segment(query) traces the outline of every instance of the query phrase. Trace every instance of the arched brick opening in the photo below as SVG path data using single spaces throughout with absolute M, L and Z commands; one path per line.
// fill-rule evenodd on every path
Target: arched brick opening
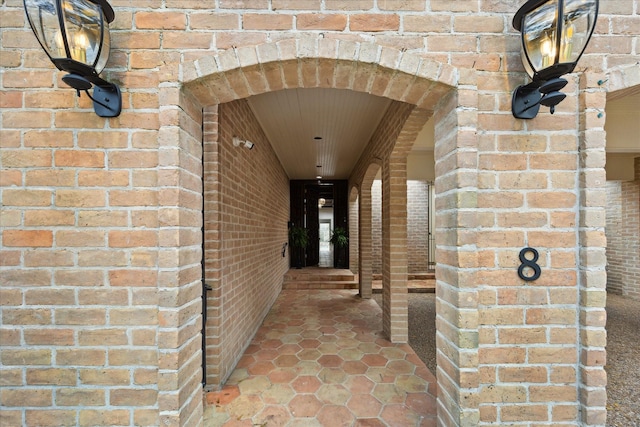
M 372 258 L 373 254 L 372 241 L 372 209 L 371 186 L 376 176 L 381 168 L 381 160 L 376 159 L 369 165 L 359 186 L 360 190 L 359 199 L 358 221 L 359 227 L 359 246 L 360 250 L 359 259 L 359 293 L 362 298 L 371 298 L 372 294 Z
M 607 375 L 604 367 L 607 362 L 606 301 L 607 284 L 606 259 L 607 242 L 605 236 L 607 195 L 605 170 L 607 141 L 602 114 L 605 110 L 607 101 L 640 91 L 640 68 L 635 64 L 610 70 L 607 76 L 588 83 L 584 86 L 598 86 L 606 90 L 595 93 L 583 90 L 580 95 L 582 104 L 587 106 L 580 115 L 580 168 L 581 172 L 580 187 L 582 194 L 580 208 L 580 309 L 579 400 L 581 412 L 581 421 L 586 425 L 604 425 L 607 417 Z
M 215 115 L 217 106 L 261 93 L 289 88 L 327 87 L 366 92 L 394 100 L 387 113 L 388 124 L 395 134 L 369 146 L 374 148 L 361 158 L 350 179 L 350 184 L 361 187 L 365 172 L 372 159 L 379 158 L 388 185 L 389 203 L 387 213 L 395 209 L 399 197 L 406 204 L 406 183 L 398 183 L 406 178 L 406 156 L 420 127 L 435 112 L 441 131 L 439 135 L 444 145 L 439 152 L 443 159 L 457 151 L 457 143 L 469 129 L 459 130 L 458 113 L 464 109 L 476 109 L 478 105 L 461 105 L 456 94 L 457 72 L 453 67 L 398 50 L 367 43 L 321 39 L 312 41 L 302 40 L 287 40 L 258 46 L 229 50 L 217 56 L 206 57 L 182 65 L 182 88 L 162 87 L 161 92 L 168 104 L 166 114 L 175 114 L 175 119 L 161 128 L 161 136 L 167 143 L 169 155 L 186 149 L 190 156 L 182 156 L 187 163 L 192 155 L 197 156 L 200 152 L 194 140 L 198 135 L 196 125 L 202 113 Z M 441 389 L 446 391 L 438 405 L 443 418 L 459 420 L 468 409 L 459 403 L 453 388 L 459 388 L 459 376 L 448 373 Z M 185 408 L 196 403 L 188 403 L 192 382 L 171 393 L 180 400 L 172 407 L 161 408 L 161 412 L 175 411 L 174 406 Z M 392 272 L 395 267 L 389 263 L 386 281 L 388 288 L 403 281 L 406 292 L 406 269 Z M 406 239 L 406 218 L 403 230 L 388 227 L 389 246 Z M 178 209 L 190 203 L 191 194 L 181 191 L 180 171 L 173 183 L 178 189 Z M 219 266 L 221 254 L 213 240 L 210 253 L 205 247 L 205 260 L 215 266 Z M 198 215 L 183 215 L 181 225 L 194 230 L 200 227 Z M 200 296 L 190 292 L 179 304 L 168 305 L 166 311 L 177 311 Z M 474 349 L 460 349 L 455 345 L 442 352 L 445 357 L 457 360 L 456 352 L 468 352 Z M 440 169 L 443 177 L 456 171 L 456 163 L 442 162 Z M 199 350 L 181 347 L 176 351 L 185 357 L 198 357 Z M 223 273 L 219 268 L 214 266 L 209 273 L 214 281 Z M 198 340 L 198 331 L 190 329 L 185 335 Z M 180 371 L 180 363 L 167 366 L 167 371 Z M 215 122 L 204 132 L 216 133 Z M 218 372 L 218 380 L 223 380 L 228 373 Z M 450 285 L 458 287 L 463 284 L 457 280 Z M 209 299 L 214 308 L 220 302 Z M 445 335 L 456 334 L 451 330 L 446 330 Z M 458 190 L 445 188 L 450 194 Z M 459 368 L 457 361 L 450 365 Z M 358 200 L 362 206 L 362 194 Z M 456 206 L 448 214 L 455 213 Z M 393 335 L 390 325 L 388 334 Z
M 623 176 L 612 177 L 615 181 L 607 174 L 607 221 L 606 225 L 607 247 L 607 292 L 622 295 L 631 299 L 640 300 L 640 283 L 637 279 L 640 275 L 640 227 L 638 227 L 640 206 L 640 144 L 637 144 L 635 152 L 614 153 L 611 157 L 611 135 L 607 134 L 607 172 L 611 172 L 616 167 Z M 618 131 L 618 127 L 626 129 L 626 135 L 633 146 L 633 126 L 630 122 L 634 120 L 634 111 L 638 109 L 631 106 L 631 111 L 627 110 L 626 103 L 630 96 L 637 97 L 640 92 L 640 68 L 636 66 L 624 67 L 612 71 L 609 76 L 605 108 L 601 109 L 606 113 L 605 131 Z M 620 111 L 610 116 L 611 108 L 620 108 L 621 101 L 629 114 L 621 117 Z

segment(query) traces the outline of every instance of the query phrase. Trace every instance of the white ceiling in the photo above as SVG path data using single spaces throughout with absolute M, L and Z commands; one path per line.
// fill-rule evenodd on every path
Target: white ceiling
M 318 174 L 325 179 L 347 179 L 374 131 L 391 102 L 387 99 L 355 91 L 324 88 L 308 89 L 291 89 L 267 93 L 248 98 L 248 102 L 290 179 L 315 179 Z M 640 88 L 635 88 L 624 93 L 609 97 L 606 110 L 607 151 L 611 153 L 625 153 L 632 156 L 640 156 Z M 433 121 L 429 120 L 418 136 L 411 155 L 423 157 L 434 149 L 433 129 Z M 420 164 L 422 160 L 408 164 Z M 323 139 L 314 140 L 315 136 Z
M 280 160 L 290 179 L 315 179 L 318 174 L 325 179 L 347 179 L 391 101 L 385 98 L 348 90 L 314 88 L 312 89 L 291 89 L 267 93 L 249 98 L 248 102 Z
M 608 97 L 606 109 L 606 118 L 605 129 L 607 133 L 607 152 L 616 153 L 635 153 L 640 154 L 640 86 L 634 87 L 632 91 L 625 92 L 622 97 L 616 95 Z

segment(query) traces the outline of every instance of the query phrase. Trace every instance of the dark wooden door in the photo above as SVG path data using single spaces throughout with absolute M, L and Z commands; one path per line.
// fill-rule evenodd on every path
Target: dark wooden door
M 290 226 L 305 227 L 304 202 L 305 198 L 304 189 L 304 181 L 290 181 Z M 299 248 L 289 247 L 290 259 L 290 267 L 295 267 L 297 268 L 305 266 L 305 250 Z

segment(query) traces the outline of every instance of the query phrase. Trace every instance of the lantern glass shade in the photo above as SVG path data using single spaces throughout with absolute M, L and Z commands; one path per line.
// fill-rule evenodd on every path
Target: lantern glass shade
M 549 0 L 542 2 L 535 0 L 530 0 L 527 4 L 534 3 L 534 8 L 524 13 L 517 14 L 515 19 L 522 19 L 518 22 L 514 21 L 514 25 L 521 31 L 523 47 L 523 63 L 528 74 L 535 80 L 547 80 L 572 72 L 578 60 L 584 51 L 595 27 L 598 8 L 598 0 Z M 523 9 L 527 8 L 526 4 Z
M 24 0 L 25 9 L 31 26 L 38 40 L 52 61 L 60 69 L 69 70 L 68 59 L 93 69 L 97 75 L 104 69 L 107 63 L 110 47 L 110 41 L 108 24 L 101 4 L 87 0 Z

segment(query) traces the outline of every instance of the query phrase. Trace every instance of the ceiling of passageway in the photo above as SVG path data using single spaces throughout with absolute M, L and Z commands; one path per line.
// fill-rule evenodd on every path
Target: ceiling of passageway
M 276 91 L 250 97 L 248 102 L 266 134 L 290 179 L 315 179 L 319 173 L 324 179 L 347 179 L 374 131 L 391 102 L 389 99 L 355 91 L 324 88 L 304 88 Z M 640 89 L 633 88 L 607 100 L 607 152 L 615 155 L 636 157 L 640 155 Z M 429 120 L 418 136 L 409 159 L 409 170 L 414 164 L 424 169 L 424 161 L 432 161 L 433 141 L 433 121 Z M 431 153 L 431 157 L 424 157 L 425 153 Z M 418 160 L 412 162 L 412 156 Z
M 640 85 L 607 98 L 605 131 L 607 131 L 607 151 L 613 153 L 635 153 L 640 155 Z
M 301 88 L 271 92 L 248 98 L 248 102 L 286 171 L 290 179 L 315 179 L 318 174 L 325 179 L 347 179 L 391 102 L 389 99 L 355 91 L 323 88 Z M 425 140 L 420 146 L 432 144 Z

